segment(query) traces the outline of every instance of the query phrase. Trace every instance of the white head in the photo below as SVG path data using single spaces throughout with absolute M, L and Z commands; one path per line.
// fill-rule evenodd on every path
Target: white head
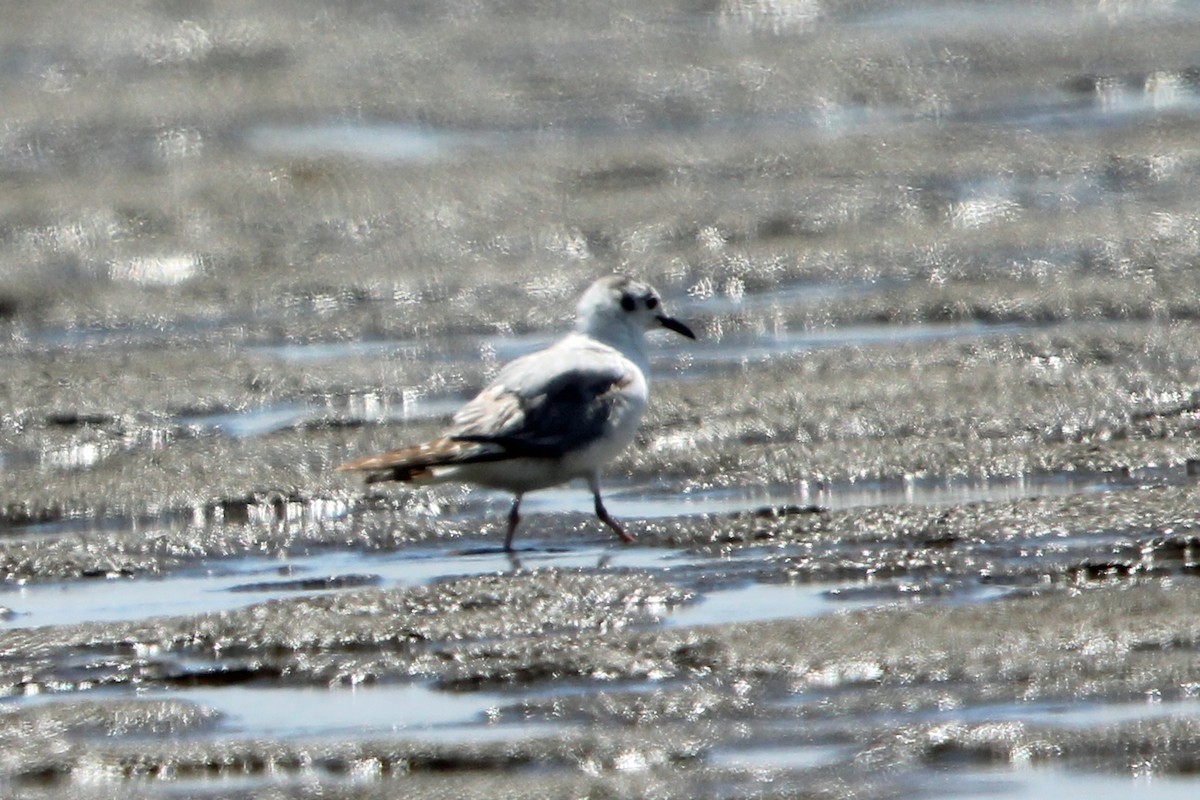
M 610 344 L 640 343 L 643 332 L 661 327 L 693 339 L 697 338 L 689 327 L 664 313 L 658 291 L 646 284 L 617 274 L 596 280 L 582 296 L 577 307 L 577 330 Z

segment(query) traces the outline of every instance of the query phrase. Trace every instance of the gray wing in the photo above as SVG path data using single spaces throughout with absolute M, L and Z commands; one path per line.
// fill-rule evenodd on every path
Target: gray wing
M 552 348 L 515 361 L 502 371 L 495 382 L 459 411 L 446 435 L 452 440 L 492 445 L 507 456 L 556 457 L 588 445 L 600 438 L 631 407 L 631 399 L 626 392 L 637 380 L 636 367 L 618 354 L 606 348 Z

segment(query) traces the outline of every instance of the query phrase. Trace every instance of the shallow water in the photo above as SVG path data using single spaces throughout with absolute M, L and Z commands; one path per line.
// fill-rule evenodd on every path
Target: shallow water
M 691 626 L 803 617 L 895 601 L 883 592 L 857 593 L 858 583 L 780 585 L 739 581 L 735 575 L 748 564 L 731 565 L 727 559 L 691 556 L 671 550 L 642 546 L 614 548 L 603 545 L 594 547 L 541 548 L 521 545 L 512 556 L 494 547 L 462 551 L 407 551 L 397 554 L 329 552 L 305 557 L 228 559 L 189 569 L 162 579 L 116 577 L 80 582 L 33 584 L 0 593 L 0 601 L 12 611 L 0 627 L 29 627 L 97 622 L 133 621 L 155 616 L 190 615 L 225 611 L 275 599 L 375 586 L 385 588 L 415 586 L 456 577 L 545 569 L 576 570 L 635 570 L 690 584 L 699 576 L 731 575 L 728 586 L 707 589 L 697 602 L 679 608 L 662 610 L 662 621 L 669 626 Z
M 527 537 L 517 542 L 517 552 L 510 555 L 491 545 L 409 550 L 398 552 L 329 551 L 308 555 L 224 559 L 196 565 L 161 578 L 132 578 L 116 573 L 107 578 L 61 583 L 31 583 L 0 592 L 0 601 L 13 612 L 0 626 L 21 627 L 140 619 L 148 616 L 197 614 L 237 608 L 275 598 L 361 586 L 404 587 L 468 575 L 499 574 L 516 570 L 643 570 L 689 581 L 706 572 L 732 580 L 726 588 L 708 589 L 699 603 L 670 613 L 665 622 L 678 626 L 714 624 L 807 616 L 883 602 L 877 589 L 856 584 L 806 585 L 743 584 L 736 576 L 753 567 L 753 556 L 742 557 L 735 568 L 730 561 L 644 545 L 613 547 L 604 535 L 592 546 L 559 546 Z M 606 505 L 617 517 L 638 520 L 748 513 L 811 513 L 815 510 L 898 505 L 955 505 L 1130 490 L 1149 484 L 1191 480 L 1180 470 L 1153 469 L 1136 475 L 1072 472 L 980 480 L 931 478 L 796 486 L 726 488 L 686 492 L 637 486 L 616 488 L 606 493 Z M 73 520 L 30 526 L 9 541 L 37 542 L 39 537 L 154 528 L 187 523 L 186 515 L 170 514 L 133 523 L 119 518 L 97 521 Z M 583 488 L 558 488 L 532 494 L 522 507 L 527 514 L 587 513 L 591 506 L 591 494 Z M 489 504 L 503 508 L 506 497 L 481 493 L 451 516 L 475 519 Z M 355 513 L 343 506 L 326 515 L 300 507 L 294 516 L 321 522 Z M 246 519 L 255 525 L 257 514 Z
M 665 619 L 666 625 L 684 627 L 793 618 L 831 613 L 837 610 L 877 605 L 880 601 L 839 601 L 833 593 L 840 586 L 749 584 L 721 591 L 708 592 L 696 603 L 676 611 Z
M 463 135 L 406 125 L 369 124 L 344 122 L 301 126 L 265 125 L 256 126 L 244 134 L 243 140 L 248 147 L 263 154 L 311 157 L 348 155 L 388 161 L 422 161 L 437 158 L 471 143 L 471 139 Z M 484 146 L 486 142 L 477 136 L 476 146 Z
M 710 754 L 708 761 L 714 766 L 727 769 L 769 773 L 781 770 L 806 770 L 837 762 L 853 754 L 852 750 L 841 746 L 829 745 L 795 744 L 721 750 Z
M 1083 701 L 1053 704 L 1018 704 L 1002 707 L 963 709 L 961 714 L 947 713 L 948 718 L 974 722 L 1016 720 L 1041 726 L 1083 728 L 1094 726 L 1111 726 L 1146 720 L 1200 717 L 1200 702 L 1194 698 L 1178 700 L 1164 700 L 1159 697 L 1149 697 L 1144 701 L 1119 704 L 1106 704 Z
M 329 551 L 311 555 L 224 559 L 191 567 L 162 578 L 129 578 L 116 573 L 106 579 L 25 585 L 0 593 L 0 600 L 14 612 L 3 625 L 20 627 L 138 619 L 152 615 L 180 615 L 221 611 L 292 594 L 366 585 L 413 586 L 459 576 L 505 573 L 516 569 L 631 569 L 687 576 L 704 572 L 737 574 L 727 561 L 642 545 L 612 547 L 603 535 L 594 546 L 560 546 L 523 537 L 512 556 L 492 546 L 405 550 L 397 553 Z M 794 513 L 894 505 L 950 505 L 1133 490 L 1149 484 L 1191 480 L 1180 470 L 1152 469 L 1134 475 L 1072 472 L 980 480 L 931 478 L 770 487 L 725 488 L 684 492 L 640 486 L 619 487 L 606 492 L 606 506 L 619 518 L 642 520 L 748 513 Z M 697 625 L 807 616 L 880 601 L 860 598 L 859 585 L 797 586 L 738 583 L 727 588 L 706 592 L 703 602 L 669 616 L 669 625 Z M 39 536 L 79 535 L 91 532 L 147 529 L 187 522 L 187 515 L 169 514 L 135 523 L 118 518 L 97 521 L 73 520 L 30 526 L 9 541 L 37 541 Z M 559 488 L 531 494 L 522 507 L 527 514 L 587 513 L 591 505 L 591 493 L 582 488 Z M 474 519 L 489 504 L 503 508 L 506 496 L 480 493 L 451 516 Z M 295 516 L 318 522 L 353 514 L 353 510 L 339 506 L 332 514 L 297 506 Z M 246 520 L 254 525 L 259 517 L 252 513 Z M 753 562 L 742 558 L 741 571 Z
M 618 487 L 605 492 L 605 504 L 615 516 L 636 519 L 649 519 L 707 514 L 720 515 L 791 507 L 838 510 L 869 506 L 908 505 L 944 505 L 1010 501 L 1024 498 L 1073 495 L 1132 488 L 1173 479 L 1184 480 L 1183 470 L 1144 470 L 1136 476 L 1082 471 L 1025 475 L 984 479 L 935 477 L 827 482 L 806 482 L 791 486 L 748 486 L 680 491 L 670 488 Z M 546 490 L 529 496 L 522 509 L 544 513 L 587 510 L 592 496 L 584 489 L 569 487 Z
M 407 550 L 396 554 L 335 551 L 300 557 L 225 559 L 194 567 L 161 579 L 117 577 L 87 581 L 26 585 L 0 594 L 15 615 L 7 622 L 18 627 L 71 624 L 88 621 L 138 620 L 153 616 L 191 615 L 239 608 L 272 599 L 361 586 L 399 587 L 420 585 L 453 577 L 504 573 L 517 569 L 652 569 L 690 562 L 674 551 L 643 547 L 612 549 L 605 547 L 547 550 L 522 549 L 514 558 L 495 547 L 482 550 Z
M 1078 794 L 1099 800 L 1121 800 L 1132 797 L 1153 800 L 1182 800 L 1195 796 L 1196 784 L 1194 779 L 1165 776 L 1104 775 L 1046 767 L 1026 767 L 1007 770 L 990 770 L 982 775 L 949 771 L 924 787 L 930 796 L 960 800 L 983 797 L 1002 798 L 1023 798 L 1069 796 Z
M 440 692 L 417 684 L 322 689 L 318 688 L 250 687 L 244 686 L 141 693 L 145 699 L 178 699 L 221 711 L 222 717 L 214 736 L 265 737 L 275 738 L 360 736 L 385 734 L 414 736 L 426 739 L 451 737 L 479 741 L 523 735 L 537 735 L 536 725 L 524 732 L 516 725 L 487 725 L 488 713 L 510 699 L 500 694 Z

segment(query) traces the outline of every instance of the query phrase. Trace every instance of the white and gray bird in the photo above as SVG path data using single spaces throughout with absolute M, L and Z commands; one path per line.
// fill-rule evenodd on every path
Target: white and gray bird
M 511 551 L 523 494 L 583 477 L 593 493 L 595 514 L 625 542 L 635 541 L 605 509 L 600 492 L 600 470 L 632 441 L 648 402 L 648 365 L 645 332 L 662 327 L 695 340 L 691 328 L 664 313 L 659 293 L 649 285 L 618 275 L 602 278 L 593 283 L 579 300 L 575 330 L 548 347 L 510 362 L 481 393 L 462 407 L 442 435 L 428 442 L 342 464 L 337 470 L 366 473 L 366 482 L 395 481 L 407 483 L 456 481 L 512 492 L 515 497 L 509 513 L 505 549 Z

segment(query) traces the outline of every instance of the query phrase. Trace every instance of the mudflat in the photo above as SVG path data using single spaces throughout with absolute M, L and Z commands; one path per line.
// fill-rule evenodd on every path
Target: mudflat
M 1189 4 L 752 2 L 637 4 L 252 3 L 44 3 L 0 9 L 0 562 L 5 580 L 0 598 L 0 785 L 8 796 L 142 797 L 642 796 L 999 797 L 1086 791 L 1192 797 L 1199 739 L 1200 369 L 1199 12 Z M 625 547 L 592 518 L 587 492 L 566 488 L 529 496 L 516 556 L 501 554 L 506 498 L 457 487 L 367 489 L 332 469 L 341 461 L 428 437 L 502 365 L 567 330 L 581 289 L 610 271 L 650 280 L 700 341 L 653 336 L 652 404 L 638 440 L 605 476 L 607 504 L 639 540 Z

